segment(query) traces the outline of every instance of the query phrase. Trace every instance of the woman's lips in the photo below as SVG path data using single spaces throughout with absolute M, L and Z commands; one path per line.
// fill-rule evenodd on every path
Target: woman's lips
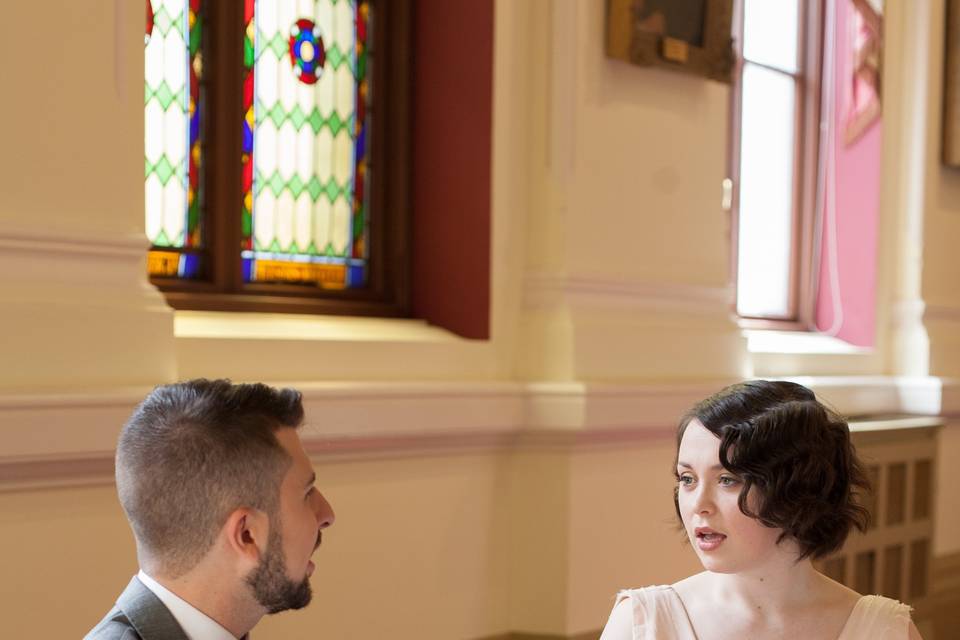
M 703 551 L 713 551 L 720 547 L 727 536 L 707 527 L 698 527 L 695 531 L 695 535 L 698 547 Z
M 706 535 L 697 535 L 697 546 L 703 551 L 713 551 L 720 547 L 720 546 L 726 538 L 726 536 L 722 534 L 706 534 Z

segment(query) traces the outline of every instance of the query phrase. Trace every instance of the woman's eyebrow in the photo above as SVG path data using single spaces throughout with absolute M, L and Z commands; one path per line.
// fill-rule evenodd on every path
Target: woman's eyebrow
M 678 461 L 677 466 L 689 469 L 694 468 L 688 463 L 682 461 Z M 712 466 L 709 470 L 719 470 L 724 468 L 722 464 L 717 464 Z

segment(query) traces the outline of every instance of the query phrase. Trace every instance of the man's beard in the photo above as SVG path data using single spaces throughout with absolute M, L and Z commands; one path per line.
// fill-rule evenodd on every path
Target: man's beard
M 245 579 L 252 589 L 256 601 L 271 614 L 287 610 L 303 609 L 311 601 L 312 592 L 308 577 L 299 582 L 291 580 L 287 577 L 279 527 L 271 527 L 267 549 L 258 566 Z

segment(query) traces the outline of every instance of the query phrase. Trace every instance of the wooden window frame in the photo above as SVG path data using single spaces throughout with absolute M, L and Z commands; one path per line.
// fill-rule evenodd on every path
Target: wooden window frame
M 208 263 L 208 279 L 196 281 L 153 277 L 149 280 L 163 292 L 169 304 L 179 310 L 271 312 L 399 317 L 410 315 L 410 274 L 411 56 L 412 0 L 369 0 L 373 16 L 370 49 L 373 53 L 370 158 L 370 250 L 368 258 L 368 287 L 336 290 L 294 284 L 246 283 L 242 279 L 240 214 L 243 195 L 241 189 L 241 143 L 243 68 L 243 2 L 232 0 L 206 0 L 208 15 L 205 38 L 206 107 L 203 142 L 205 205 L 203 210 Z
M 731 269 L 735 293 L 733 307 L 742 328 L 753 329 L 815 331 L 815 311 L 819 260 L 820 212 L 819 204 L 822 200 L 822 186 L 820 182 L 821 152 L 820 127 L 822 110 L 826 20 L 829 3 L 825 0 L 799 1 L 798 23 L 800 30 L 798 37 L 800 67 L 795 77 L 796 85 L 794 129 L 793 200 L 789 311 L 784 317 L 753 317 L 739 315 L 737 307 L 739 231 L 740 155 L 742 104 L 742 79 L 745 62 L 743 54 L 744 32 L 744 0 L 735 2 L 733 21 L 735 52 L 734 84 L 731 93 L 731 140 L 729 158 L 733 190 L 731 200 Z M 751 61 L 753 65 L 773 69 Z

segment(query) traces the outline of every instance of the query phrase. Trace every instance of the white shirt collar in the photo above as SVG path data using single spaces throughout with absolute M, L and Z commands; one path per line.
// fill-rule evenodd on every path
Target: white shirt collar
M 137 577 L 167 608 L 190 640 L 237 640 L 236 637 L 215 621 L 163 586 L 140 569 Z

